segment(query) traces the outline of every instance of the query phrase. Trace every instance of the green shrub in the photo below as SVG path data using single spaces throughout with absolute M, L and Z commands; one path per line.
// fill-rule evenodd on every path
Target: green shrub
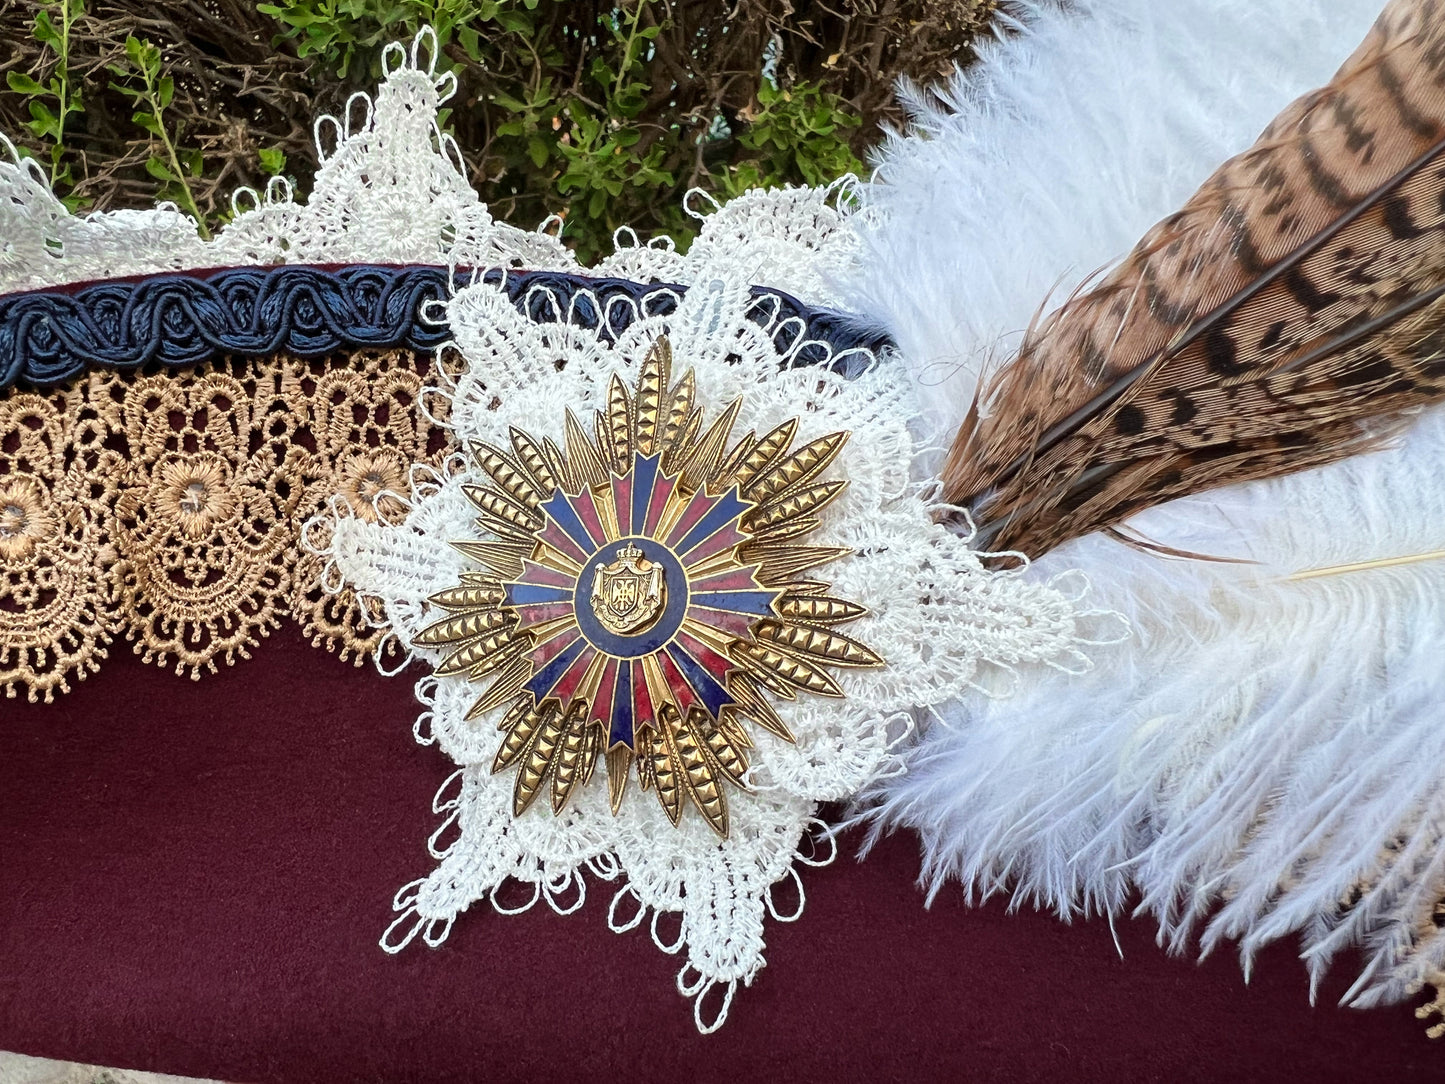
M 383 47 L 431 24 L 440 39 L 439 68 L 456 74 L 459 89 L 441 119 L 457 138 L 473 181 L 498 218 L 530 228 L 554 212 L 564 219 L 563 236 L 585 262 L 611 250 L 613 230 L 624 225 L 689 241 L 692 221 L 682 211 L 683 195 L 694 186 L 723 198 L 758 185 L 820 184 L 862 167 L 859 159 L 896 112 L 891 83 L 902 73 L 924 81 L 949 70 L 993 8 L 993 0 L 861 0 L 842 8 L 801 0 L 611 0 L 282 0 L 276 3 L 109 0 L 105 10 L 87 11 L 82 0 L 20 0 L 0 10 L 0 32 L 21 43 L 0 96 L 0 125 L 46 163 L 58 192 L 74 206 L 108 207 L 168 197 L 212 227 L 224 220 L 230 190 L 284 173 L 306 187 L 316 158 L 309 141 L 311 113 L 339 109 L 351 91 L 375 86 Z

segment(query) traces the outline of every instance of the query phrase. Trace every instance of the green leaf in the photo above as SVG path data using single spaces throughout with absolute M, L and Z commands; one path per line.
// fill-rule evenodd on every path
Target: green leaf
M 43 8 L 38 13 L 34 21 L 32 33 L 35 39 L 57 51 L 61 51 L 63 44 L 61 36 L 54 26 L 48 10 Z
M 44 138 L 57 138 L 61 132 L 59 120 L 43 102 L 32 98 L 28 104 L 29 111 L 33 119 L 27 125 L 34 135 Z
M 162 134 L 162 129 L 155 115 L 148 111 L 141 111 L 132 113 L 132 122 L 154 136 L 159 138 Z
M 520 12 L 498 11 L 495 17 L 495 22 L 508 32 L 529 36 L 534 21 L 528 16 Z
M 152 155 L 145 163 L 146 170 L 152 177 L 165 182 L 176 182 L 180 180 L 165 161 L 160 156 Z
M 528 139 L 528 153 L 534 165 L 539 169 L 543 168 L 551 156 L 550 149 L 545 141 L 537 136 L 533 136 Z
M 27 95 L 38 95 L 46 93 L 46 88 L 39 83 L 30 76 L 20 72 L 12 70 L 7 73 L 7 84 L 10 90 Z
M 170 105 L 173 98 L 174 90 L 174 81 L 172 77 L 166 76 L 160 80 L 157 89 L 157 95 L 160 109 L 164 110 Z
M 263 148 L 258 151 L 258 157 L 262 170 L 269 175 L 280 175 L 286 168 L 286 156 L 279 146 L 270 148 Z

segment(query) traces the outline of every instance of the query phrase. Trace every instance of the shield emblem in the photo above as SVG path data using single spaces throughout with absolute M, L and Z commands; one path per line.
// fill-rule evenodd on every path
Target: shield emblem
M 617 551 L 615 561 L 596 569 L 590 599 L 593 611 L 604 627 L 615 634 L 626 635 L 642 630 L 654 621 L 663 610 L 667 598 L 662 566 L 647 559 L 635 546 L 629 545 Z

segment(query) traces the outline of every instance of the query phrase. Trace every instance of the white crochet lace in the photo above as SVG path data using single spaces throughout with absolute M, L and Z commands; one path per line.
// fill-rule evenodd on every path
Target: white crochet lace
M 887 668 L 843 672 L 844 701 L 805 696 L 774 705 L 798 740 L 792 745 L 762 734 L 750 780 L 755 793 L 737 797 L 730 836 L 722 842 L 696 817 L 674 829 L 654 802 L 626 803 L 614 818 L 603 788 L 589 788 L 558 818 L 538 808 L 513 818 L 511 778 L 490 772 L 499 741 L 494 717 L 466 722 L 477 689 L 460 678 L 423 678 L 416 689 L 425 709 L 415 727 L 419 742 L 436 742 L 461 767 L 437 796 L 436 870 L 402 889 L 383 945 L 395 952 L 419 934 L 431 945 L 443 941 L 456 915 L 476 900 L 491 899 L 510 878 L 528 883 L 559 912 L 579 907 L 585 895 L 584 867 L 605 880 L 625 878 L 610 903 L 613 929 L 632 929 L 651 915 L 655 940 L 667 951 L 687 954 L 678 989 L 694 998 L 697 1024 L 705 1032 L 721 1025 L 738 983 L 749 984 L 763 964 L 765 910 L 782 919 L 771 901 L 772 886 L 815 859 L 799 849 L 820 802 L 848 799 L 871 779 L 896 767 L 891 751 L 911 730 L 917 712 L 969 692 L 986 668 L 1041 661 L 1068 668 L 1085 667 L 1077 605 L 1058 588 L 986 571 L 965 543 L 932 522 L 923 491 L 908 476 L 917 448 L 908 428 L 916 407 L 901 367 L 876 359 L 853 381 L 823 368 L 793 366 L 802 342 L 795 322 L 774 317 L 761 328 L 748 317 L 759 303 L 730 269 L 749 261 L 742 232 L 714 264 L 698 260 L 694 281 L 670 317 L 633 315 L 613 347 L 570 318 L 571 310 L 558 301 L 558 322 L 535 323 L 520 315 L 498 286 L 476 283 L 458 292 L 446 312 L 462 362 L 444 366 L 452 375 L 433 395 L 448 400 L 447 423 L 459 443 L 505 441 L 509 425 L 561 441 L 564 404 L 580 414 L 601 407 L 612 372 L 631 380 L 653 340 L 668 334 L 678 365 L 695 368 L 700 402 L 718 405 L 743 396 L 738 430 L 764 432 L 790 417 L 800 417 L 799 441 L 844 428 L 852 434 L 838 465 L 850 488 L 827 512 L 815 541 L 857 551 L 825 570 L 838 593 L 870 608 L 849 631 L 884 654 Z M 482 480 L 458 454 L 439 471 L 415 470 L 405 517 L 388 525 L 339 514 L 318 533 L 329 536 L 328 576 L 379 600 L 404 648 L 435 663 L 441 655 L 412 647 L 413 636 L 435 618 L 425 599 L 455 582 L 468 563 L 448 542 L 475 534 L 474 511 L 461 486 Z M 826 243 L 806 243 L 808 217 L 793 230 L 792 262 L 826 266 Z M 659 913 L 681 912 L 681 930 L 671 942 L 656 932 Z
M 850 381 L 825 368 L 796 366 L 804 329 L 749 293 L 752 284 L 782 289 L 813 305 L 835 300 L 830 283 L 857 258 L 857 241 L 845 223 L 850 180 L 828 188 L 752 192 L 708 214 L 688 254 L 620 230 L 617 250 L 591 273 L 688 286 L 671 316 L 634 316 L 610 347 L 559 301 L 556 323 L 531 323 L 496 287 L 473 279 L 440 312 L 456 336 L 440 367 L 443 381 L 421 400 L 456 442 L 505 439 L 508 425 L 560 439 L 564 405 L 580 413 L 600 406 L 611 373 L 630 379 L 655 337 L 668 334 L 679 366 L 695 369 L 699 401 L 714 410 L 741 394 L 740 432 L 799 417 L 799 441 L 840 429 L 853 434 L 835 468 L 851 485 L 826 511 L 816 542 L 851 547 L 857 554 L 825 570 L 840 595 L 870 607 L 851 630 L 885 657 L 887 668 L 842 672 L 843 701 L 810 697 L 776 705 L 797 744 L 759 734 L 749 793 L 734 798 L 730 836 L 722 842 L 695 816 L 674 829 L 655 802 L 631 802 L 612 816 L 602 787 L 585 788 L 559 818 L 537 808 L 513 818 L 510 778 L 489 772 L 500 736 L 488 720 L 463 721 L 476 692 L 459 678 L 423 678 L 416 739 L 437 745 L 460 766 L 435 799 L 434 871 L 400 890 L 383 946 L 394 952 L 417 936 L 437 945 L 460 912 L 483 898 L 505 911 L 496 891 L 511 879 L 533 886 L 533 898 L 565 913 L 583 905 L 587 872 L 616 884 L 608 917 L 619 932 L 649 921 L 658 946 L 686 957 L 677 981 L 704 1032 L 722 1025 L 738 983 L 749 984 L 764 964 L 764 914 L 787 922 L 802 915 L 802 884 L 795 865 L 826 863 L 805 839 L 821 802 L 843 800 L 898 764 L 892 753 L 922 713 L 1032 661 L 1078 670 L 1093 614 L 1058 586 L 986 570 L 966 543 L 933 523 L 927 490 L 910 476 L 923 450 L 910 427 L 918 413 L 909 381 L 892 359 L 866 357 L 862 375 Z M 581 270 L 556 238 L 496 223 L 465 180 L 454 144 L 437 129 L 436 110 L 451 92 L 450 77 L 435 75 L 435 38 L 424 32 L 409 50 L 389 48 L 386 77 L 375 99 L 354 97 L 346 120 L 321 118 L 317 145 L 335 135 L 308 203 L 296 203 L 284 182 L 237 198 L 237 217 L 209 243 L 175 207 L 71 217 L 28 161 L 0 164 L 0 291 L 184 268 L 287 262 L 419 262 L 459 266 Z M 354 516 L 344 499 L 309 525 L 304 540 L 325 563 L 322 583 L 331 590 L 353 585 L 385 616 L 409 660 L 415 634 L 431 620 L 425 599 L 454 582 L 465 561 L 448 543 L 473 532 L 473 512 L 460 487 L 473 477 L 464 456 L 455 453 L 439 467 L 413 465 L 409 493 L 378 496 L 376 518 Z M 787 914 L 774 907 L 772 888 L 787 878 L 797 882 L 798 904 Z M 676 911 L 682 920 L 676 937 L 663 937 L 658 917 Z

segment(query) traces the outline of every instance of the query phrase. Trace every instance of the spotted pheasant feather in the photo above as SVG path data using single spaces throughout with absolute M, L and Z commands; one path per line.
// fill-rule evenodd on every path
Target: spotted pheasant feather
M 1413 408 L 1445 396 L 1445 5 L 1432 0 L 1392 0 L 1362 45 L 1327 86 L 1295 102 L 1270 125 L 1251 149 L 1225 163 L 1180 211 L 1155 226 L 1114 271 L 1031 330 L 1015 359 L 984 386 L 951 450 L 944 472 L 945 497 L 973 513 L 981 545 L 1037 555 L 1072 537 L 1114 525 L 1147 506 L 1205 488 L 1309 468 L 1373 447 L 1398 429 Z

